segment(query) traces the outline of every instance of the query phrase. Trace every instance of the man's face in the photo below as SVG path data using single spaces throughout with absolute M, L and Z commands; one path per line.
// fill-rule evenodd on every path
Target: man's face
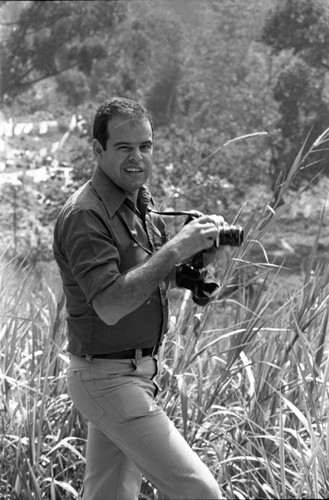
M 146 181 L 151 173 L 153 148 L 153 136 L 150 122 L 146 118 L 136 121 L 123 117 L 117 117 L 109 121 L 108 126 L 108 134 L 109 138 L 106 144 L 106 151 L 103 150 L 98 141 L 94 141 L 94 151 L 98 160 L 98 163 L 104 172 L 113 182 L 124 190 L 128 198 L 136 201 L 137 194 L 139 189 Z

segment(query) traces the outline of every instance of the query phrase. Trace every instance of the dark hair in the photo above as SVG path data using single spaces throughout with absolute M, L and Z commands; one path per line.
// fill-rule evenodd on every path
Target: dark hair
M 120 116 L 126 117 L 135 120 L 141 120 L 145 118 L 149 120 L 153 134 L 154 130 L 152 118 L 149 112 L 141 105 L 137 102 L 133 100 L 125 98 L 116 97 L 107 101 L 100 105 L 95 115 L 93 126 L 93 138 L 98 140 L 105 151 L 108 138 L 108 130 L 107 126 L 109 121 L 115 117 Z

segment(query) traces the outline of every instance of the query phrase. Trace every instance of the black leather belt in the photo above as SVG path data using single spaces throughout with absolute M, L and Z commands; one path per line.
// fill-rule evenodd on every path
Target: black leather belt
M 91 358 L 110 359 L 133 359 L 136 357 L 136 353 L 138 349 L 130 349 L 126 350 L 112 353 L 97 354 L 91 355 Z M 142 352 L 142 357 L 153 355 L 156 355 L 158 350 L 158 346 L 153 346 L 155 347 L 140 349 Z

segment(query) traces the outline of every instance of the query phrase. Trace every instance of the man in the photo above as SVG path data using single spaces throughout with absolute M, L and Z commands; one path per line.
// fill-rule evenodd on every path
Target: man
M 117 98 L 103 104 L 96 113 L 93 128 L 93 150 L 97 164 L 91 180 L 70 197 L 59 215 L 54 232 L 54 255 L 59 266 L 67 304 L 68 350 L 70 354 L 70 364 L 68 372 L 68 388 L 74 403 L 89 422 L 84 490 L 84 500 L 138 500 L 142 474 L 171 499 L 221 499 L 219 487 L 211 473 L 189 446 L 175 427 L 155 401 L 157 389 L 153 380 L 157 372 L 157 352 L 167 328 L 168 308 L 166 294 L 170 281 L 174 281 L 176 265 L 188 260 L 198 252 L 212 248 L 224 219 L 214 216 L 203 216 L 187 224 L 169 241 L 162 218 L 150 210 L 154 204 L 145 184 L 151 172 L 154 134 L 152 120 L 147 110 L 133 100 Z

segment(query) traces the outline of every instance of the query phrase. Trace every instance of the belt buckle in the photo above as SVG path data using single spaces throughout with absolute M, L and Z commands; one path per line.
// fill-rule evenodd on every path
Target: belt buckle
M 142 359 L 142 349 L 135 349 L 135 355 L 134 362 L 136 366 L 137 367 L 140 363 Z

